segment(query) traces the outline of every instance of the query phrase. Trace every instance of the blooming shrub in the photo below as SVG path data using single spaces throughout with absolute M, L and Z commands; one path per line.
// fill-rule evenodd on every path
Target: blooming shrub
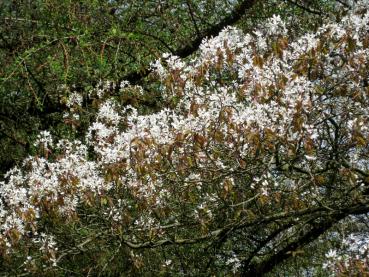
M 165 107 L 157 113 L 141 114 L 132 106 L 121 107 L 115 99 L 101 101 L 98 113 L 83 141 L 58 141 L 45 132 L 38 137 L 39 155 L 27 158 L 22 165 L 9 171 L 0 189 L 0 251 L 3 257 L 24 259 L 21 267 L 33 273 L 39 270 L 63 270 L 64 260 L 71 255 L 83 255 L 93 243 L 109 244 L 120 254 L 123 248 L 135 250 L 125 254 L 136 269 L 148 266 L 150 260 L 155 259 L 158 271 L 184 272 L 183 257 L 175 251 L 187 252 L 186 263 L 194 274 L 212 270 L 209 264 L 221 270 L 251 274 L 268 272 L 333 226 L 348 215 L 366 214 L 369 210 L 368 187 L 369 114 L 368 101 L 369 13 L 365 5 L 359 5 L 339 23 L 328 22 L 316 31 L 297 38 L 291 38 L 281 18 L 272 17 L 265 26 L 246 35 L 234 27 L 227 27 L 216 37 L 203 41 L 198 54 L 188 62 L 169 54 L 152 64 L 155 77 L 160 81 Z M 74 93 L 68 103 L 69 107 L 82 104 L 82 98 Z M 167 246 L 170 259 L 160 250 L 152 257 L 142 250 L 155 251 Z M 73 235 L 77 237 L 72 245 L 62 238 Z M 120 89 L 129 90 L 133 87 L 124 82 Z M 336 252 L 326 254 L 331 258 Z

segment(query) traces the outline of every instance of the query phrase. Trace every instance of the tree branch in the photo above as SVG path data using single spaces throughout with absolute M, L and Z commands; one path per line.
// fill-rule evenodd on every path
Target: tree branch
M 173 51 L 173 54 L 182 58 L 186 58 L 195 52 L 199 47 L 204 38 L 218 35 L 221 30 L 227 26 L 234 24 L 242 18 L 246 11 L 250 9 L 256 4 L 257 0 L 244 0 L 239 3 L 232 12 L 216 25 L 210 26 L 207 30 L 203 31 L 201 36 L 197 36 L 194 40 L 190 41 L 188 44 Z M 128 74 L 119 80 L 119 82 L 126 80 L 132 84 L 136 84 L 140 82 L 144 78 L 149 75 L 152 71 L 148 66 L 142 70 L 133 72 Z
M 209 239 L 215 239 L 230 235 L 233 231 L 253 226 L 259 226 L 262 224 L 267 224 L 282 219 L 299 217 L 305 215 L 315 215 L 322 218 L 332 218 L 369 212 L 369 201 L 353 206 L 345 207 L 340 209 L 329 207 L 319 207 L 303 209 L 298 211 L 287 212 L 283 212 L 253 220 L 250 221 L 249 218 L 245 218 L 245 219 L 215 230 L 205 235 L 193 238 L 175 239 L 164 239 L 156 241 L 135 242 L 122 238 L 122 243 L 123 243 L 131 248 L 137 249 L 146 248 L 154 248 L 166 245 L 175 245 L 193 244 L 208 240 Z M 337 219 L 334 223 L 338 222 Z
M 313 223 L 311 229 L 297 239 L 292 242 L 288 244 L 278 252 L 270 256 L 266 259 L 260 263 L 251 265 L 243 264 L 242 276 L 248 277 L 249 276 L 262 276 L 267 273 L 273 270 L 273 268 L 287 259 L 291 256 L 291 253 L 313 241 L 325 232 L 335 224 L 349 215 L 367 213 L 369 210 L 368 202 L 367 204 L 349 207 L 329 213 L 323 217 L 321 217 L 321 221 Z
M 303 5 L 291 0 L 287 0 L 287 2 L 288 2 L 307 12 L 312 14 L 319 15 L 320 15 L 321 17 L 322 13 L 315 10 L 313 10 Z

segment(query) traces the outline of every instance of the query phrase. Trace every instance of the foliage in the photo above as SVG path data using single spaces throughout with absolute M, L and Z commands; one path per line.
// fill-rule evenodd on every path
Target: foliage
M 161 108 L 157 112 L 146 113 L 111 96 L 111 90 L 118 91 L 120 95 L 144 95 L 143 88 L 128 82 L 114 83 L 104 82 L 90 91 L 88 97 L 74 91 L 66 100 L 66 120 L 79 125 L 79 113 L 85 99 L 92 99 L 99 110 L 82 140 L 57 139 L 45 131 L 39 134 L 36 141 L 37 155 L 28 157 L 21 165 L 10 170 L 1 184 L 0 237 L 1 263 L 5 271 L 15 274 L 25 271 L 31 274 L 131 274 L 224 275 L 231 272 L 248 276 L 258 276 L 272 272 L 277 274 L 295 260 L 308 265 L 308 272 L 325 274 L 366 273 L 368 240 L 364 219 L 369 210 L 368 187 L 368 158 L 369 128 L 368 99 L 369 13 L 365 3 L 361 2 L 338 23 L 329 20 L 315 31 L 299 36 L 289 33 L 281 16 L 274 16 L 248 34 L 228 26 L 215 37 L 204 40 L 195 56 L 186 61 L 172 54 L 165 54 L 151 65 L 153 73 L 148 77 L 156 82 L 162 96 Z M 322 237 L 326 240 L 325 247 L 320 247 Z M 322 260 L 325 253 L 328 260 L 323 264 Z
M 86 99 L 91 89 L 97 87 L 100 81 L 112 80 L 118 83 L 123 80 L 141 83 L 145 90 L 145 95 L 117 95 L 117 91 L 110 91 L 123 103 L 130 104 L 145 112 L 156 110 L 161 106 L 161 98 L 155 83 L 151 79 L 146 83 L 143 77 L 147 75 L 149 63 L 166 51 L 184 58 L 196 51 L 202 39 L 208 36 L 214 36 L 226 25 L 238 23 L 244 30 L 248 30 L 276 12 L 286 18 L 291 18 L 294 23 L 293 30 L 302 30 L 301 25 L 311 29 L 325 17 L 334 15 L 337 10 L 332 8 L 333 1 L 314 0 L 302 6 L 290 1 L 255 1 L 251 0 L 235 1 L 204 0 L 198 1 L 135 1 L 119 0 L 109 1 L 103 0 L 85 1 L 54 0 L 40 1 L 9 1 L 0 2 L 0 99 L 1 103 L 0 116 L 0 172 L 4 173 L 14 165 L 21 162 L 24 157 L 34 152 L 33 142 L 40 130 L 48 130 L 60 138 L 82 138 L 97 111 L 93 101 L 85 101 L 80 109 L 80 121 L 78 126 L 69 121 L 65 122 L 63 115 L 69 109 L 66 105 L 67 99 L 75 90 Z M 309 6 L 314 13 L 305 8 Z
M 84 132 L 95 109 L 87 110 L 85 120 L 77 133 L 70 128 L 66 128 L 63 116 L 66 98 L 75 90 L 87 94 L 89 90 L 97 85 L 100 79 L 120 80 L 129 73 L 143 70 L 154 59 L 160 56 L 163 51 L 174 51 L 178 45 L 186 44 L 195 33 L 189 10 L 193 12 L 201 32 L 207 26 L 202 17 L 208 18 L 206 24 L 212 24 L 220 20 L 218 11 L 222 11 L 226 15 L 233 5 L 224 1 L 187 1 L 186 6 L 176 1 L 168 1 L 164 3 L 156 1 L 81 1 L 51 0 L 49 1 L 1 1 L 0 6 L 1 12 L 0 49 L 1 65 L 0 74 L 1 124 L 0 128 L 1 136 L 0 142 L 2 151 L 0 165 L 2 172 L 33 150 L 32 143 L 39 130 L 48 129 L 58 136 L 65 137 L 81 136 Z M 84 108 L 89 108 L 89 103 L 85 103 Z

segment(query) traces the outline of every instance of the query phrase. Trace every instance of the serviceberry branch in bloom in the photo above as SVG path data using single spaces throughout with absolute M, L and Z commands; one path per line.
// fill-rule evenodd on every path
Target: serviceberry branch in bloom
M 246 276 L 259 276 L 269 272 L 335 226 L 341 220 L 368 213 L 369 116 L 368 101 L 369 13 L 365 5 L 358 4 L 340 23 L 328 22 L 316 31 L 297 38 L 291 38 L 283 21 L 275 15 L 263 27 L 247 34 L 228 26 L 215 37 L 203 41 L 196 56 L 188 62 L 168 53 L 151 65 L 158 80 L 166 107 L 153 114 L 141 114 L 133 107 L 119 105 L 119 101 L 109 99 L 101 103 L 95 121 L 91 124 L 83 142 L 61 140 L 56 143 L 47 132 L 41 133 L 36 143 L 42 148 L 38 156 L 27 158 L 22 165 L 9 171 L 0 189 L 0 250 L 2 255 L 15 256 L 20 250 L 32 254 L 25 256 L 24 267 L 31 272 L 44 265 L 53 270 L 69 256 L 84 253 L 94 241 L 108 244 L 121 254 L 124 247 L 148 251 L 128 254 L 136 266 L 149 263 L 156 248 L 167 247 L 168 253 L 157 251 L 154 264 L 162 264 L 174 272 L 181 272 L 183 260 L 178 250 L 187 253 L 187 263 L 197 264 L 192 274 L 211 272 L 211 265 L 225 271 L 241 272 Z M 81 105 L 81 97 L 72 93 L 67 106 Z M 71 233 L 79 239 L 76 248 L 63 239 Z M 123 91 L 133 88 L 127 82 L 118 87 Z M 328 263 L 325 268 L 334 268 L 335 263 Z M 334 258 L 337 252 L 332 252 L 326 257 Z M 347 253 L 358 252 L 353 246 Z M 347 254 L 346 260 L 357 257 Z M 368 254 L 359 250 L 361 257 Z

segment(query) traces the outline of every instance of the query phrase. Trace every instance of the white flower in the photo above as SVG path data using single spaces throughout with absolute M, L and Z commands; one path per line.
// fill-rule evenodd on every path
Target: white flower
M 305 158 L 309 161 L 314 161 L 318 158 L 316 156 L 306 155 L 305 154 Z
M 101 121 L 101 120 L 106 122 L 111 123 L 115 125 L 119 123 L 121 119 L 121 118 L 117 112 L 115 110 L 115 105 L 113 101 L 112 100 L 108 100 L 101 105 L 97 115 L 97 119 Z
M 51 135 L 49 131 L 45 130 L 46 131 L 41 131 L 37 137 L 36 142 L 35 140 L 34 146 L 42 146 L 46 148 L 47 149 L 52 148 L 54 144 L 53 145 L 53 140 Z
M 328 251 L 329 252 L 325 254 L 326 258 L 329 259 L 336 259 L 337 255 L 337 251 L 336 250 L 332 250 L 332 249 Z
M 82 105 L 83 98 L 82 95 L 76 92 L 74 92 L 70 94 L 67 101 L 66 106 L 70 108 L 71 108 L 75 105 L 80 106 Z

